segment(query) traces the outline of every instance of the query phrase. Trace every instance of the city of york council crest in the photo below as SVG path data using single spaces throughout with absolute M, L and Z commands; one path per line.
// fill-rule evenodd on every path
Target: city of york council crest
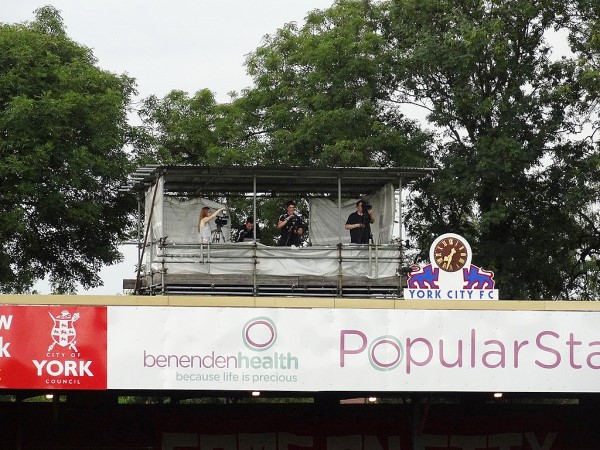
M 67 310 L 63 310 L 59 315 L 55 317 L 50 313 L 49 314 L 54 323 L 51 333 L 53 343 L 49 346 L 48 351 L 50 351 L 57 345 L 63 347 L 67 347 L 77 353 L 76 340 L 76 330 L 73 323 L 78 320 L 81 314 L 77 313 L 71 315 Z

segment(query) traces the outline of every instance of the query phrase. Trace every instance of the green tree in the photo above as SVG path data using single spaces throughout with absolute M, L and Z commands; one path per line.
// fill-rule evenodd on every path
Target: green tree
M 382 53 L 386 46 L 377 27 L 379 11 L 356 1 L 341 1 L 328 11 L 315 11 L 309 14 L 305 25 L 299 28 L 294 24 L 287 24 L 273 36 L 266 36 L 263 44 L 247 58 L 246 65 L 255 85 L 239 94 L 233 93 L 230 103 L 218 104 L 210 91 L 202 89 L 193 96 L 175 90 L 162 99 L 152 96 L 144 101 L 141 113 L 144 131 L 137 155 L 142 162 L 209 164 L 230 164 L 358 166 L 385 165 L 413 166 L 426 164 L 422 158 L 431 138 L 416 122 L 406 119 L 395 106 L 389 104 L 389 62 Z M 278 233 L 273 222 L 263 218 L 278 217 L 283 200 L 259 198 L 258 217 L 263 227 L 262 242 L 271 242 Z M 251 202 L 229 198 L 243 214 L 233 219 L 236 224 L 251 213 Z
M 586 124 L 589 128 L 588 136 L 596 136 L 600 127 L 600 111 L 598 107 L 600 103 L 600 4 L 592 0 L 579 0 L 572 8 L 576 8 L 572 15 L 574 19 L 569 25 L 570 30 L 569 41 L 572 51 L 578 55 L 578 79 L 584 91 L 583 100 L 581 107 L 582 112 L 590 117 L 591 124 Z M 587 270 L 583 270 L 585 278 L 582 282 L 588 289 L 590 298 L 600 299 L 600 259 L 596 252 L 589 252 L 587 256 Z M 589 215 L 584 218 L 593 230 L 596 236 L 600 235 L 600 228 L 597 215 Z M 596 138 L 591 144 L 596 146 L 595 160 L 596 158 L 595 170 L 600 171 L 600 142 Z M 596 195 L 596 211 L 600 206 L 600 194 Z
M 495 272 L 502 297 L 519 299 L 586 298 L 590 258 L 597 258 L 600 242 L 597 228 L 598 218 L 591 206 L 598 197 L 598 147 L 589 139 L 582 139 L 574 134 L 587 119 L 582 110 L 583 89 L 577 75 L 577 64 L 572 58 L 553 59 L 546 37 L 550 31 L 570 22 L 574 18 L 564 2 L 549 0 L 523 0 L 497 1 L 395 0 L 390 3 L 384 27 L 389 46 L 394 49 L 399 100 L 419 103 L 429 110 L 428 119 L 444 133 L 441 144 L 431 152 L 441 169 L 437 175 L 416 186 L 422 194 L 413 196 L 410 229 L 422 249 L 427 249 L 434 235 L 448 231 L 459 232 L 469 239 L 476 254 L 475 263 Z
M 265 37 L 265 42 L 247 58 L 247 68 L 254 81 L 254 86 L 243 93 L 244 110 L 250 111 L 255 120 L 254 127 L 264 145 L 258 160 L 263 163 L 271 161 L 299 165 L 352 166 L 394 165 L 413 166 L 423 164 L 424 150 L 430 140 L 429 134 L 423 131 L 416 122 L 407 119 L 390 101 L 390 67 L 386 42 L 379 29 L 380 9 L 364 1 L 340 0 L 327 10 L 310 12 L 303 26 L 299 27 L 294 23 L 287 24 L 273 35 Z
M 126 120 L 129 98 L 134 92 L 134 81 L 126 76 L 118 76 L 99 69 L 90 50 L 67 38 L 59 12 L 50 6 L 36 10 L 36 20 L 27 24 L 0 24 L 0 200 L 0 292 L 26 292 L 36 280 L 48 276 L 56 292 L 73 292 L 77 281 L 85 288 L 101 285 L 98 271 L 103 265 L 115 263 L 121 259 L 117 246 L 125 236 L 130 220 L 129 213 L 132 209 L 132 199 L 119 195 L 118 190 L 131 168 L 124 147 L 129 132 Z
M 466 235 L 475 252 L 475 264 L 494 270 L 503 298 L 593 298 L 597 293 L 599 239 L 597 202 L 600 183 L 597 103 L 600 98 L 598 5 L 592 0 L 565 2 L 557 0 L 390 0 L 378 2 L 339 0 L 328 10 L 311 12 L 302 26 L 287 24 L 270 37 L 247 58 L 247 70 L 255 83 L 226 105 L 215 105 L 213 97 L 198 93 L 202 107 L 194 107 L 194 126 L 186 122 L 188 113 L 178 115 L 197 100 L 177 95 L 150 109 L 158 121 L 148 123 L 159 139 L 153 149 L 164 148 L 163 161 L 178 161 L 341 166 L 364 165 L 439 166 L 439 173 L 413 186 L 407 227 L 424 259 L 434 236 L 451 231 Z M 574 57 L 556 58 L 547 37 L 557 30 L 569 30 Z M 403 114 L 408 104 L 423 107 L 437 139 Z M 181 135 L 184 140 L 189 147 L 178 145 Z M 163 115 L 161 106 L 170 106 Z
M 263 44 L 247 58 L 246 67 L 255 84 L 238 95 L 233 93 L 230 103 L 218 104 L 209 90 L 200 90 L 192 98 L 180 91 L 173 91 L 161 100 L 152 96 L 144 101 L 141 113 L 144 129 L 138 154 L 140 161 L 172 163 L 325 165 L 329 166 L 422 165 L 424 152 L 431 138 L 416 122 L 406 119 L 394 105 L 390 104 L 389 63 L 385 53 L 386 43 L 378 30 L 379 10 L 360 1 L 342 0 L 329 10 L 311 12 L 302 28 L 293 23 L 287 24 L 272 36 L 266 36 Z
M 136 159 L 141 163 L 147 162 L 169 164 L 243 164 L 252 161 L 251 140 L 246 136 L 243 115 L 233 102 L 221 104 L 217 103 L 212 92 L 203 88 L 191 97 L 183 91 L 173 90 L 162 99 L 152 96 L 145 99 L 139 112 L 142 123 L 136 147 Z

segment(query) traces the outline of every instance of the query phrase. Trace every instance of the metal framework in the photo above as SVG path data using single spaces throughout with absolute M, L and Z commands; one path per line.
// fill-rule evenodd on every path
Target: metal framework
M 337 194 L 347 197 L 357 196 L 374 191 L 388 183 L 392 183 L 397 188 L 434 172 L 435 168 L 366 167 L 340 168 L 312 168 L 281 166 L 265 167 L 235 167 L 191 166 L 161 166 L 156 165 L 142 167 L 130 176 L 122 191 L 144 193 L 160 176 L 164 178 L 164 194 L 169 195 L 188 195 L 234 193 L 269 193 L 277 195 L 298 194 Z
M 143 281 L 140 273 L 145 250 L 148 246 L 148 223 L 142 236 L 142 223 L 141 208 L 145 197 L 152 196 L 151 204 L 153 209 L 156 196 L 175 196 L 190 197 L 235 194 L 253 197 L 254 218 L 256 215 L 256 200 L 259 195 L 278 197 L 300 195 L 328 195 L 338 200 L 338 215 L 341 224 L 341 210 L 342 198 L 357 198 L 376 191 L 389 183 L 399 192 L 397 208 L 399 217 L 400 243 L 402 239 L 402 190 L 409 184 L 436 171 L 436 168 L 392 167 L 314 168 L 281 166 L 265 167 L 155 166 L 140 167 L 120 190 L 138 194 L 139 208 L 138 240 L 140 249 L 137 279 L 135 283 L 136 292 L 148 294 L 193 294 L 270 295 L 280 295 L 311 296 L 318 295 L 337 296 L 352 295 L 399 296 L 401 291 L 400 269 L 402 262 L 402 246 L 368 245 L 358 257 L 355 251 L 350 257 L 347 250 L 339 243 L 337 257 L 340 269 L 335 277 L 324 278 L 306 277 L 286 277 L 274 281 L 272 277 L 261 276 L 255 271 L 259 260 L 256 256 L 252 257 L 254 268 L 250 276 L 216 277 L 209 274 L 184 277 L 169 274 L 166 264 L 177 264 L 176 249 L 163 247 L 165 252 L 153 261 L 162 263 L 163 269 L 147 275 Z M 395 261 L 398 267 L 396 277 L 383 280 L 370 277 L 350 277 L 342 275 L 343 263 L 354 258 L 361 258 L 368 262 L 368 271 L 377 270 L 379 257 Z M 197 243 L 198 263 L 209 265 L 214 261 L 205 259 L 209 249 Z M 299 258 L 298 253 L 285 254 L 283 258 Z M 396 253 L 392 256 L 381 252 L 394 248 Z M 158 188 L 158 180 L 162 180 L 162 193 Z M 146 219 L 154 214 L 152 210 L 146 212 Z M 247 262 L 241 258 L 236 264 L 243 264 Z

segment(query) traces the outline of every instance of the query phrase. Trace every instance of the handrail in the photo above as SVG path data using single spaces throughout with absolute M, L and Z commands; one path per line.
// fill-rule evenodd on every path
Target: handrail
M 227 275 L 229 280 L 239 275 L 241 280 L 251 278 L 253 295 L 258 295 L 260 277 L 308 277 L 334 281 L 340 297 L 346 281 L 353 279 L 388 279 L 401 277 L 397 267 L 402 267 L 401 248 L 395 244 L 374 245 L 340 244 L 333 246 L 317 246 L 296 248 L 263 246 L 255 242 L 249 243 L 174 243 L 164 242 L 147 263 L 153 272 L 168 272 L 169 276 L 181 275 L 189 278 L 191 284 L 202 281 L 202 276 L 209 276 L 213 280 L 220 275 Z M 160 283 L 165 283 L 163 276 Z

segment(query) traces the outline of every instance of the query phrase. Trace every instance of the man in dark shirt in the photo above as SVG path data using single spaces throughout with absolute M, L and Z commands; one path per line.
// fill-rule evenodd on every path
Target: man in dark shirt
M 254 240 L 254 230 L 255 226 L 253 217 L 248 217 L 244 225 L 238 229 L 236 237 L 236 242 L 242 242 L 245 240 Z M 257 224 L 256 226 L 256 239 L 259 240 L 260 238 L 260 230 Z
M 370 224 L 374 223 L 372 206 L 363 200 L 356 201 L 356 208 L 357 210 L 349 215 L 344 228 L 350 231 L 351 243 L 360 244 L 368 244 L 370 239 L 372 238 Z
M 301 244 L 301 236 L 304 232 L 305 226 L 300 216 L 296 215 L 296 203 L 290 200 L 286 205 L 286 212 L 279 217 L 277 227 L 281 229 L 279 243 L 280 246 L 295 246 L 299 247 Z

